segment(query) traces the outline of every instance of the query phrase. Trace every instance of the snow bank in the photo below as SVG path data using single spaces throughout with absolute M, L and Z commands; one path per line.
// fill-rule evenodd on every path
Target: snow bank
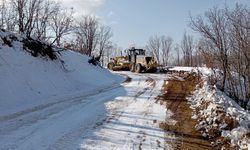
M 191 107 L 194 111 L 192 118 L 197 119 L 199 123 L 195 127 L 202 132 L 203 137 L 208 137 L 217 140 L 212 144 L 216 145 L 220 145 L 221 143 L 228 144 L 238 149 L 245 149 L 250 148 L 250 114 L 236 103 L 233 99 L 229 98 L 226 94 L 222 92 L 215 86 L 209 85 L 208 82 L 214 72 L 214 71 L 205 67 L 174 67 L 167 70 L 174 71 L 194 72 L 199 73 L 204 81 L 203 85 L 198 87 L 191 97 L 188 98 L 191 105 Z
M 210 73 L 214 72 L 210 69 L 206 67 L 185 67 L 177 66 L 175 67 L 168 67 L 167 69 L 171 71 L 182 71 L 189 72 L 202 73 L 203 76 L 208 76 L 212 74 Z
M 26 37 L 2 31 L 0 31 L 0 104 L 0 118 L 18 112 L 37 106 L 59 101 L 66 97 L 69 99 L 77 95 L 82 95 L 88 93 L 107 87 L 113 86 L 120 83 L 123 79 L 122 77 L 112 74 L 108 71 L 98 66 L 94 66 L 88 63 L 88 57 L 71 51 L 63 51 L 57 54 L 58 59 L 52 61 L 46 57 L 34 57 L 28 52 L 23 49 L 23 41 Z M 6 39 L 12 42 L 6 44 Z
M 240 149 L 247 149 L 248 144 L 250 144 L 249 134 L 250 132 L 250 114 L 242 108 L 235 103 L 232 99 L 227 96 L 222 92 L 215 87 L 210 85 L 205 81 L 202 88 L 198 89 L 194 92 L 193 96 L 188 99 L 191 104 L 191 108 L 193 108 L 195 113 L 193 117 L 198 119 L 199 123 L 196 127 L 202 132 L 203 136 L 209 137 L 213 138 L 222 136 L 225 139 L 218 139 L 214 144 L 218 144 L 224 142 L 225 144 L 226 140 L 230 141 L 231 145 Z
M 186 71 L 191 72 L 197 69 L 194 68 L 196 67 L 187 67 L 178 66 L 174 67 L 168 67 L 168 70 L 173 71 Z

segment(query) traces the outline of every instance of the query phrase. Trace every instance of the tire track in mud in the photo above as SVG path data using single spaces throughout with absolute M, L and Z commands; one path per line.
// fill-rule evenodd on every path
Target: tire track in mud
M 164 88 L 164 94 L 159 97 L 159 100 L 166 104 L 167 109 L 171 110 L 173 114 L 172 118 L 177 121 L 174 125 L 168 124 L 166 119 L 166 123 L 160 123 L 160 127 L 166 131 L 166 140 L 169 137 L 176 137 L 170 142 L 165 140 L 165 144 L 171 145 L 173 149 L 178 150 L 209 150 L 216 149 L 210 145 L 210 141 L 202 136 L 195 128 L 197 121 L 191 118 L 192 116 L 192 110 L 186 99 L 186 97 L 190 95 L 194 90 L 196 85 L 199 81 L 199 77 L 194 74 L 189 74 L 178 74 L 178 76 L 171 76 L 170 79 L 165 81 Z

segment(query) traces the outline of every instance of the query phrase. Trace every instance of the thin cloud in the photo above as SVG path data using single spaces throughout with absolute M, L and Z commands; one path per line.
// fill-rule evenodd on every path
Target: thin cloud
M 112 11 L 110 11 L 107 16 L 110 17 L 114 16 L 116 14 Z
M 106 0 L 62 0 L 62 4 L 67 7 L 73 7 L 75 11 L 75 15 L 77 16 L 86 15 L 95 15 L 98 10 L 104 5 Z
M 112 21 L 111 20 L 110 25 L 115 25 L 119 23 L 116 21 Z

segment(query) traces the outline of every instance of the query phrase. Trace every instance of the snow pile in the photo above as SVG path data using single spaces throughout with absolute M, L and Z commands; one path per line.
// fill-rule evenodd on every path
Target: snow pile
M 207 76 L 211 75 L 212 71 L 213 73 L 212 69 L 210 69 L 206 67 L 184 67 L 176 66 L 178 67 L 172 67 L 167 69 L 170 71 L 185 72 L 192 72 L 202 74 L 202 75 L 207 77 Z
M 214 86 L 209 85 L 206 80 L 202 87 L 203 88 L 198 89 L 194 92 L 193 96 L 189 98 L 191 104 L 191 108 L 193 108 L 195 112 L 193 118 L 198 120 L 199 124 L 196 127 L 202 132 L 203 136 L 208 137 L 212 139 L 216 139 L 213 144 L 217 145 L 222 144 L 228 144 L 234 147 L 241 149 L 247 149 L 247 147 L 250 142 L 250 136 L 249 138 L 250 130 L 250 114 L 240 107 L 235 102 Z
M 187 67 L 178 66 L 174 67 L 168 67 L 167 69 L 171 71 L 183 71 L 192 72 L 196 70 L 196 68 L 194 67 Z
M 0 119 L 5 118 L 12 114 L 16 114 L 24 111 L 31 110 L 40 106 L 43 106 L 69 99 L 91 93 L 98 91 L 96 90 L 118 85 L 124 79 L 119 76 L 114 75 L 105 69 L 98 66 L 94 66 L 88 63 L 89 57 L 67 50 L 59 53 L 54 51 L 60 51 L 59 49 L 50 47 L 45 44 L 41 45 L 41 42 L 35 41 L 29 38 L 0 30 L 0 98 Z M 36 51 L 40 49 L 43 51 Z M 53 51 L 47 51 L 52 49 Z
M 250 145 L 250 114 L 236 103 L 236 102 L 221 91 L 215 86 L 211 86 L 217 82 L 215 80 L 213 84 L 212 73 L 214 76 L 214 71 L 205 67 L 173 67 L 168 70 L 175 72 L 176 71 L 180 73 L 182 72 L 197 73 L 201 75 L 204 82 L 198 85 L 197 84 L 197 89 L 192 96 L 188 98 L 191 105 L 191 107 L 194 111 L 192 118 L 197 119 L 199 123 L 197 124 L 196 128 L 201 132 L 203 136 L 211 139 L 213 145 L 218 146 L 223 145 L 227 150 L 226 146 L 230 146 L 239 149 L 247 149 Z M 220 74 L 216 74 L 218 79 Z

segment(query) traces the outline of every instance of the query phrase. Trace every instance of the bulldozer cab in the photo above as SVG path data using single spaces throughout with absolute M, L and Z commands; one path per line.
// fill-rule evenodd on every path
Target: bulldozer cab
M 133 48 L 128 50 L 128 54 L 129 62 L 136 63 L 136 56 L 139 55 L 145 55 L 145 50 L 141 49 L 137 49 Z

